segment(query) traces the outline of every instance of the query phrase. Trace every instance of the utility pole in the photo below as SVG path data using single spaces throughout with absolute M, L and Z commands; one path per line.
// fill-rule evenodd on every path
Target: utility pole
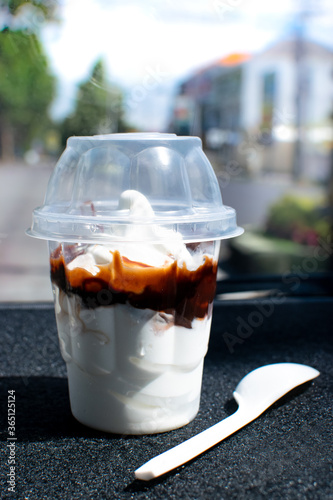
M 306 54 L 305 28 L 306 20 L 312 13 L 308 0 L 299 0 L 299 8 L 296 17 L 294 32 L 295 37 L 294 44 L 295 76 L 295 122 L 296 136 L 295 138 L 292 171 L 293 180 L 297 181 L 301 178 L 303 169 L 304 155 L 304 122 L 305 115 L 304 111 L 305 105 L 306 80 L 305 69 L 304 65 Z
M 300 180 L 302 169 L 303 143 L 304 139 L 303 124 L 303 65 L 305 49 L 304 48 L 304 22 L 302 13 L 298 13 L 298 18 L 296 23 L 294 47 L 295 67 L 295 126 L 296 134 L 294 146 L 294 150 L 292 170 L 292 175 L 294 180 L 296 181 Z

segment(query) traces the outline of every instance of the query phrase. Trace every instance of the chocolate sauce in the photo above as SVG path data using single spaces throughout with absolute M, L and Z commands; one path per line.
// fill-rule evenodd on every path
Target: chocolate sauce
M 148 265 L 132 261 L 120 255 L 118 251 L 113 252 L 113 260 L 110 264 L 96 265 L 99 269 L 97 276 L 93 276 L 90 272 L 83 268 L 68 269 L 60 246 L 51 254 L 51 281 L 68 295 L 74 294 L 80 296 L 86 307 L 91 308 L 116 304 L 128 304 L 136 308 L 144 309 L 148 308 L 156 311 L 174 314 L 175 324 L 191 328 L 191 323 L 194 318 L 205 318 L 215 295 L 217 264 L 211 257 L 206 256 L 202 265 L 194 271 L 189 271 L 184 263 L 180 268 L 176 262 L 164 267 L 152 267 Z

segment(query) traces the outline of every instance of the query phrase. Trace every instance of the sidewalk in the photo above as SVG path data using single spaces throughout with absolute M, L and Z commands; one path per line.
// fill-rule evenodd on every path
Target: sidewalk
M 52 300 L 52 293 L 50 284 L 49 273 L 48 251 L 46 242 L 30 238 L 25 233 L 26 229 L 30 226 L 32 210 L 43 202 L 46 186 L 53 168 L 53 164 L 45 164 L 32 167 L 23 163 L 11 165 L 0 163 L 0 298 L 1 302 L 44 301 Z

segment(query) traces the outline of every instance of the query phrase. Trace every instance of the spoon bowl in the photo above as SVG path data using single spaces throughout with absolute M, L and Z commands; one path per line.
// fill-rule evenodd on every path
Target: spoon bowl
M 309 366 L 295 363 L 278 363 L 263 366 L 252 371 L 241 380 L 234 391 L 233 395 L 238 405 L 237 411 L 225 419 L 184 442 L 154 458 L 135 471 L 135 478 L 143 480 L 149 480 L 157 477 L 181 465 L 194 458 L 251 422 L 261 415 L 264 411 L 283 396 L 298 386 L 311 380 L 320 375 L 319 371 Z
M 296 387 L 315 378 L 320 374 L 318 370 L 306 365 L 293 363 L 277 363 L 263 366 L 252 371 L 241 380 L 236 387 L 233 396 L 239 406 L 238 410 L 249 411 L 254 410 L 256 413 L 261 410 L 258 416 L 276 401 Z

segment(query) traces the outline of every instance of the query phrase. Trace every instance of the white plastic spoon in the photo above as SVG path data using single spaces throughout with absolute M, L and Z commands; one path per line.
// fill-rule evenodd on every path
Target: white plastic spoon
M 235 413 L 218 423 L 171 449 L 150 460 L 135 471 L 135 478 L 147 481 L 157 477 L 183 464 L 199 455 L 260 416 L 263 412 L 284 395 L 296 387 L 317 377 L 321 372 L 306 365 L 290 363 L 278 363 L 264 366 L 256 369 L 244 377 L 237 386 L 233 395 L 239 406 Z

